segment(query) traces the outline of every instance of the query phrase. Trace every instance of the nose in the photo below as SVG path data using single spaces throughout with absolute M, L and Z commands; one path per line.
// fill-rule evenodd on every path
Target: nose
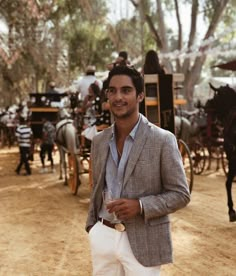
M 116 100 L 117 99 L 121 99 L 123 94 L 122 93 L 120 89 L 117 89 L 115 95 Z

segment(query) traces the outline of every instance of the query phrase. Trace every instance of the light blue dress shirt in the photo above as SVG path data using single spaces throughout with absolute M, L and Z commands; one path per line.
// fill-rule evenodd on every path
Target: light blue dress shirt
M 120 198 L 121 193 L 123 184 L 126 166 L 129 156 L 131 150 L 134 143 L 135 136 L 142 116 L 139 115 L 139 119 L 137 123 L 127 137 L 126 137 L 121 158 L 119 159 L 118 153 L 116 145 L 115 128 L 115 124 L 112 125 L 112 135 L 111 139 L 109 143 L 109 151 L 108 158 L 106 164 L 106 171 L 105 176 L 106 184 L 105 189 L 111 191 L 114 199 L 116 198 Z M 113 215 L 108 213 L 108 212 L 104 203 L 99 213 L 99 217 L 107 220 L 112 221 L 114 217 Z

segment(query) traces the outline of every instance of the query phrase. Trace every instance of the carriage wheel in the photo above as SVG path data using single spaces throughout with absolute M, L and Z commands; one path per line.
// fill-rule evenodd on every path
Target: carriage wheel
M 0 130 L 0 148 L 4 147 L 4 139 L 5 141 L 4 131 L 1 127 Z
M 216 163 L 216 170 L 217 172 L 220 168 L 221 158 L 221 146 L 212 144 L 209 144 L 207 148 L 208 152 L 208 167 L 209 171 L 211 168 L 211 166 L 213 159 Z
M 182 158 L 185 172 L 187 180 L 189 187 L 190 193 L 191 193 L 193 186 L 193 169 L 192 160 L 191 156 L 190 151 L 187 145 L 183 140 L 179 139 L 178 141 L 178 145 Z
M 226 176 L 228 175 L 228 162 L 225 151 L 224 150 L 222 146 L 221 153 L 221 162 L 223 170 Z
M 196 143 L 191 144 L 191 153 L 193 166 L 193 170 L 194 174 L 199 175 L 203 172 L 205 167 L 206 161 L 206 157 L 205 148 L 198 142 L 194 142 Z
M 76 195 L 78 191 L 78 189 L 81 183 L 80 181 L 79 174 L 79 163 L 78 158 L 76 155 L 72 154 L 68 154 L 68 171 L 69 175 L 68 180 L 68 184 L 74 196 L 75 195 Z

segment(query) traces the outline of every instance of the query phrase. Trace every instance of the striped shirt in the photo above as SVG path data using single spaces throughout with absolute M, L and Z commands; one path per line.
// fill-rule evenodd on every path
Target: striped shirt
M 19 147 L 30 147 L 31 145 L 31 136 L 33 135 L 32 131 L 30 127 L 26 125 L 19 125 L 16 130 L 15 134 L 18 140 Z

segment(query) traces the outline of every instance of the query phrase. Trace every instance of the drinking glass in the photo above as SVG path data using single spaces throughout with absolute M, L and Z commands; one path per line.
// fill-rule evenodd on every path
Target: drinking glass
M 111 190 L 104 190 L 102 194 L 104 203 L 105 203 L 105 206 L 113 201 L 115 201 L 115 197 L 113 195 Z M 111 213 L 113 214 L 113 220 L 110 222 L 115 223 L 119 223 L 120 221 L 117 217 L 115 213 L 116 212 Z

